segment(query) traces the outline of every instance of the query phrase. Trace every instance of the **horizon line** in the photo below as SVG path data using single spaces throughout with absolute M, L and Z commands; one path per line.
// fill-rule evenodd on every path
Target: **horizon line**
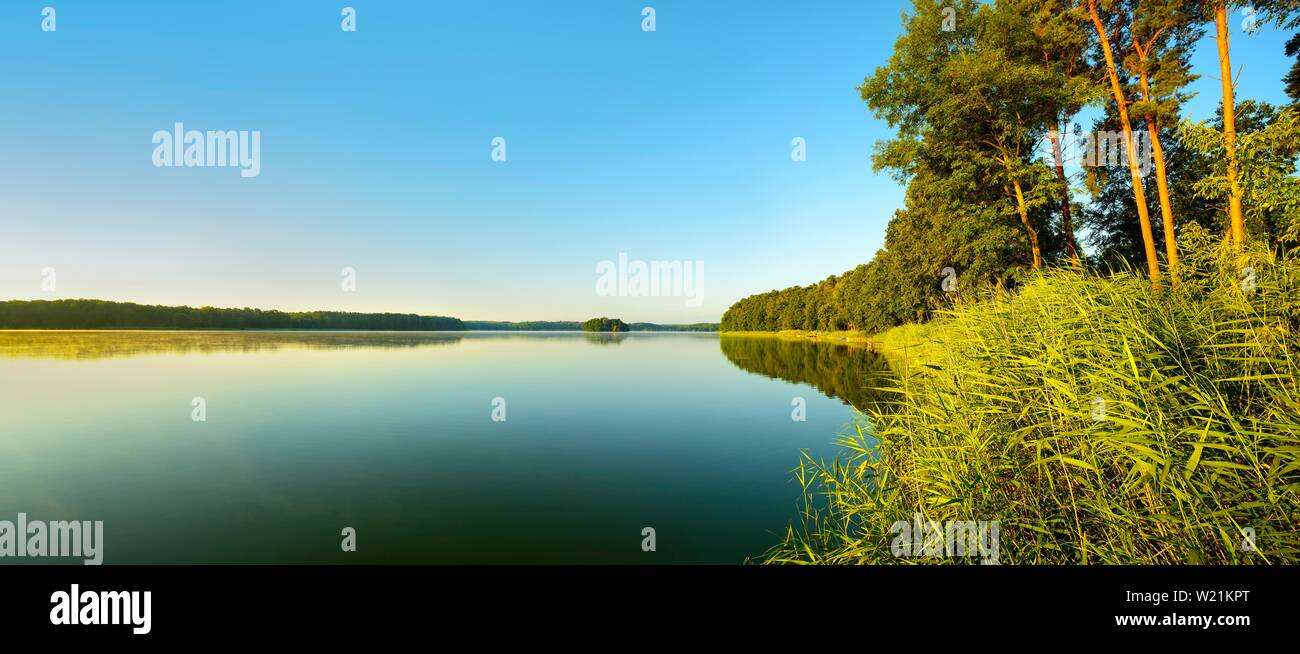
M 291 314 L 320 313 L 331 313 L 365 315 L 388 315 L 415 316 L 425 318 L 446 318 L 458 320 L 462 322 L 484 322 L 510 324 L 533 323 L 581 323 L 587 320 L 602 318 L 616 318 L 630 324 L 647 324 L 671 326 L 698 325 L 720 325 L 721 318 L 715 321 L 679 322 L 659 322 L 644 320 L 626 320 L 617 316 L 604 315 L 583 319 L 563 319 L 559 320 L 547 319 L 507 320 L 481 318 L 465 318 L 451 315 L 396 311 L 364 311 L 340 309 L 288 309 L 247 306 L 228 306 L 148 303 L 87 297 L 75 298 L 48 298 L 26 299 L 12 298 L 0 299 L 0 304 L 12 302 L 49 302 L 100 302 L 148 307 L 230 310 L 250 310 Z

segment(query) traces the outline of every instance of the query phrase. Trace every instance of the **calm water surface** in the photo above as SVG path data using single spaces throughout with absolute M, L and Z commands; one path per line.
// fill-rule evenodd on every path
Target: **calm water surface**
M 833 345 L 699 334 L 635 334 L 615 337 L 579 334 L 183 332 L 0 332 L 0 520 L 15 520 L 18 511 L 40 520 L 104 520 L 105 563 L 740 563 L 774 545 L 795 514 L 799 491 L 790 474 L 802 450 L 833 456 L 832 438 L 850 421 L 885 364 L 868 350 Z M 342 553 L 340 530 L 356 528 L 358 552 Z M 643 527 L 657 530 L 657 552 L 641 551 Z M 807 422 L 790 419 L 794 397 L 807 400 Z M 206 399 L 207 422 L 191 420 L 194 397 Z M 492 421 L 493 397 L 506 401 L 506 421 Z

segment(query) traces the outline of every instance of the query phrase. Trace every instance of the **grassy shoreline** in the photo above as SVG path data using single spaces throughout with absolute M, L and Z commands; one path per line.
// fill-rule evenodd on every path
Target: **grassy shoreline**
M 919 515 L 927 524 L 994 523 L 1001 525 L 999 561 L 1012 564 L 1295 564 L 1300 555 L 1300 382 L 1300 260 L 1188 245 L 1179 288 L 1154 289 L 1144 276 L 1126 273 L 1104 276 L 1065 269 L 1045 271 L 1016 292 L 950 308 L 938 322 L 889 330 L 871 339 L 887 355 L 935 370 L 906 381 L 888 408 L 866 411 L 865 420 L 836 440 L 842 452 L 827 461 L 805 454 L 795 473 L 804 491 L 799 519 L 763 560 L 770 563 L 969 563 L 966 556 L 901 558 L 894 548 L 894 527 Z M 1244 255 L 1258 275 L 1258 284 L 1245 290 L 1236 278 Z

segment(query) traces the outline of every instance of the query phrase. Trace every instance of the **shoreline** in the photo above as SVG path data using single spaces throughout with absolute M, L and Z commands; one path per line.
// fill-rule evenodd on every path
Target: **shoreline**
M 721 331 L 717 333 L 722 337 L 769 338 L 792 341 L 817 342 L 869 349 L 884 356 L 900 377 L 906 378 L 921 372 L 920 368 L 937 359 L 942 347 L 938 338 L 943 329 L 943 321 L 933 321 L 923 324 L 908 323 L 872 335 L 856 330 L 828 331 L 805 330 L 757 331 Z

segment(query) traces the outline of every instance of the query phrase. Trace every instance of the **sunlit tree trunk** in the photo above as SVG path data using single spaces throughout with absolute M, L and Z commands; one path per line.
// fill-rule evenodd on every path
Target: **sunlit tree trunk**
M 1175 224 L 1167 177 L 1166 165 L 1162 146 L 1159 137 L 1159 131 L 1156 116 L 1147 114 L 1145 121 L 1151 141 L 1160 203 L 1167 259 L 1172 277 L 1177 277 L 1178 257 L 1175 232 Z M 1148 74 L 1145 65 L 1150 48 L 1144 51 L 1139 45 L 1137 50 L 1144 67 L 1141 72 L 1141 85 L 1144 99 L 1152 101 Z
M 1067 257 L 1074 263 L 1078 263 L 1078 255 L 1072 222 L 1068 181 L 1065 175 L 1063 158 L 1059 132 L 1057 126 L 1052 124 L 1049 133 L 1057 177 L 1062 187 L 1062 228 L 1066 241 Z
M 1176 277 L 1179 260 L 1176 241 L 1175 222 L 1172 210 L 1171 200 L 1167 178 L 1167 172 L 1162 145 L 1159 140 L 1157 123 L 1153 116 L 1146 116 L 1146 122 L 1152 145 L 1161 211 L 1167 260 L 1171 270 L 1171 275 Z
M 1220 63 L 1223 104 L 1224 140 L 1227 160 L 1227 178 L 1230 186 L 1229 209 L 1230 234 L 1233 245 L 1239 246 L 1244 243 L 1246 236 L 1242 205 L 1242 191 L 1240 186 L 1236 142 L 1235 119 L 1235 106 L 1233 80 L 1229 51 L 1229 39 L 1226 2 L 1218 2 L 1215 8 L 1215 15 L 1217 46 Z
M 1021 186 L 1018 180 L 1013 180 L 1013 184 L 1019 217 L 1026 231 L 1033 255 L 1033 264 L 1035 269 L 1042 269 L 1042 257 L 1037 232 L 1032 226 L 1029 219 L 1027 208 Z
M 1106 32 L 1096 8 L 1096 0 L 1089 0 L 1089 12 L 1097 32 L 1104 55 L 1114 98 L 1116 102 L 1126 147 L 1127 157 L 1140 224 L 1149 276 L 1153 285 L 1158 284 L 1160 271 L 1144 188 L 1126 102 L 1115 64 L 1113 54 Z

